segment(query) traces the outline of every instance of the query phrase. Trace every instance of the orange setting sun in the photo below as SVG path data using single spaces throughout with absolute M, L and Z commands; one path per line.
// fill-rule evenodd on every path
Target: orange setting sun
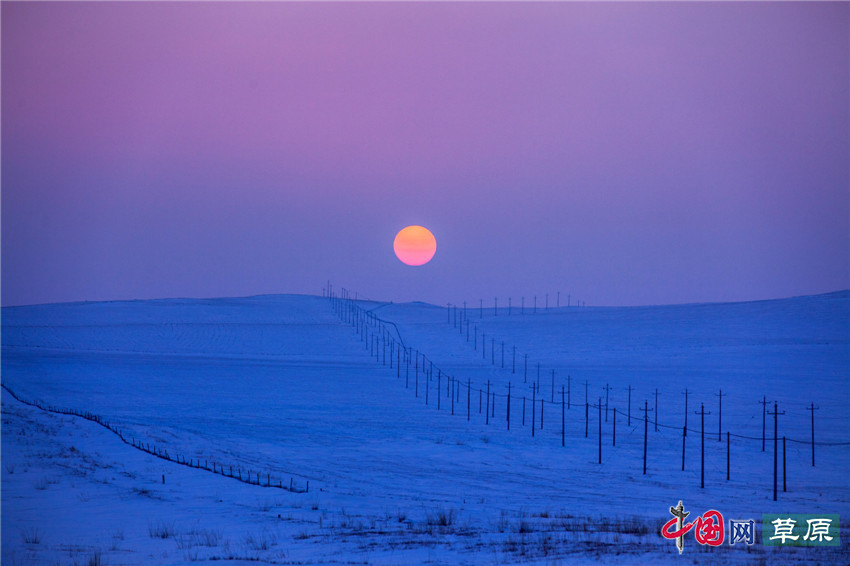
M 434 236 L 428 229 L 421 226 L 413 225 L 405 228 L 398 232 L 393 243 L 393 248 L 395 253 L 399 260 L 408 265 L 415 266 L 423 265 L 431 260 L 435 254 L 436 250 L 436 240 Z

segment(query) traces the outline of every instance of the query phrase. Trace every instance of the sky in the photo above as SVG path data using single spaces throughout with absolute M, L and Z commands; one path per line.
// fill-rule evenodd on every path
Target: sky
M 268 293 L 322 293 L 327 281 L 374 300 L 489 303 L 571 296 L 596 306 L 767 299 L 850 289 L 850 3 L 672 3 L 453 3 L 5 2 L 0 3 L 2 56 L 1 305 L 93 300 L 241 296 Z M 436 257 L 423 267 L 405 266 L 392 253 L 395 234 L 412 223 L 430 228 L 437 240 Z

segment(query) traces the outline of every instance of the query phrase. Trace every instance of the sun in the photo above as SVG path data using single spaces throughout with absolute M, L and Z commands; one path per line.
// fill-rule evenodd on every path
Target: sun
M 434 257 L 436 250 L 436 240 L 433 234 L 426 228 L 417 225 L 413 225 L 405 228 L 398 232 L 393 243 L 393 248 L 396 255 L 400 261 L 408 265 L 415 266 L 420 266 L 426 264 Z

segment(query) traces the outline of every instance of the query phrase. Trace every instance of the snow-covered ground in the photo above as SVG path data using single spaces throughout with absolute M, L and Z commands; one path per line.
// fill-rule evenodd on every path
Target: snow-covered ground
M 850 292 L 752 303 L 630 308 L 550 308 L 529 312 L 468 308 L 470 336 L 454 323 L 454 310 L 423 304 L 355 303 L 379 318 L 405 346 L 426 356 L 436 369 L 426 397 L 424 375 L 402 364 L 373 356 L 374 343 L 336 313 L 327 298 L 304 296 L 266 296 L 237 299 L 132 301 L 3 308 L 2 313 L 2 383 L 22 399 L 99 414 L 127 438 L 154 445 L 174 456 L 256 474 L 298 491 L 259 486 L 160 459 L 133 448 L 103 426 L 77 417 L 41 411 L 2 392 L 2 564 L 171 564 L 205 561 L 296 563 L 615 563 L 849 563 L 847 548 L 766 548 L 762 545 L 702 547 L 689 535 L 683 556 L 659 532 L 679 499 L 694 516 L 715 508 L 727 519 L 761 518 L 762 513 L 835 513 L 850 516 Z M 787 492 L 782 491 L 781 442 L 778 501 L 773 501 L 773 442 L 762 452 L 762 398 L 779 406 L 779 436 L 787 436 Z M 705 488 L 700 488 L 699 404 L 705 405 Z M 653 409 L 658 389 L 658 431 L 654 410 L 648 415 L 647 475 L 643 475 L 644 402 Z M 478 404 L 486 382 L 497 395 L 489 424 Z M 685 388 L 689 391 L 685 471 L 681 470 Z M 605 400 L 607 386 L 609 414 L 602 411 L 602 464 L 598 464 L 599 399 Z M 564 410 L 564 448 L 561 444 L 561 388 L 569 385 L 571 406 Z M 816 467 L 811 466 L 811 402 L 815 405 Z M 447 390 L 446 376 L 458 379 L 453 416 Z M 726 480 L 726 431 L 731 432 L 730 479 Z M 722 441 L 718 441 L 718 394 L 722 389 Z M 508 383 L 511 387 L 511 428 L 506 423 Z M 585 439 L 585 386 L 590 406 Z M 768 417 L 767 436 L 773 438 L 773 420 Z M 616 409 L 616 447 L 611 444 Z

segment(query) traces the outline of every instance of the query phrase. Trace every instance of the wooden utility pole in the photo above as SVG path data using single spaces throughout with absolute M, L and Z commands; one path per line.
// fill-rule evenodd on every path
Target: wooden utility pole
M 486 411 L 485 412 L 485 424 L 489 424 L 489 418 L 490 412 L 489 408 L 490 382 L 488 378 L 487 385 L 487 394 L 488 406 Z
M 653 411 L 650 409 L 648 409 L 648 401 L 645 400 L 645 405 L 643 409 L 645 425 L 644 429 L 644 439 L 643 462 L 643 475 L 646 475 L 647 463 L 647 453 L 648 431 L 648 412 Z
M 532 436 L 535 436 L 536 409 L 536 395 L 537 389 L 535 384 L 532 384 L 533 397 L 532 402 L 532 413 L 531 426 Z
M 601 396 L 598 400 L 598 463 L 601 464 L 602 462 L 602 411 Z
M 775 502 L 777 499 L 778 464 L 778 416 L 786 413 L 785 411 L 781 412 L 778 411 L 778 403 L 774 402 L 774 412 L 767 412 L 767 414 L 774 416 L 774 476 L 773 499 Z
M 655 419 L 654 431 L 658 433 L 658 397 L 659 393 L 657 387 L 655 390 Z
M 718 430 L 718 442 L 721 442 L 722 428 L 722 398 L 724 394 L 722 393 L 722 389 L 720 389 L 718 394 L 714 394 L 719 397 Z
M 701 418 L 701 488 L 704 488 L 704 462 L 705 464 L 704 453 L 705 446 L 704 439 L 704 416 L 707 414 L 711 414 L 710 412 L 706 413 L 704 409 L 704 404 L 701 404 L 700 412 L 695 414 L 700 414 Z
M 551 402 L 554 403 L 555 385 L 555 369 L 551 370 Z
M 762 447 L 762 452 L 766 451 L 765 450 L 766 434 L 766 415 L 767 413 L 766 408 L 768 403 L 766 400 L 766 396 L 763 396 L 763 400 L 758 403 L 763 404 L 763 424 Z
M 562 447 L 566 446 L 565 445 L 565 400 L 564 395 L 565 393 L 563 385 L 561 388 L 562 406 L 562 435 L 561 433 Z
M 510 380 L 507 386 L 508 391 L 507 398 L 507 413 L 506 417 L 507 423 L 507 430 L 510 430 L 510 419 L 511 397 L 511 385 Z
M 819 409 L 819 407 L 815 407 L 813 403 L 805 409 L 811 411 L 811 434 L 812 456 L 812 466 L 815 467 L 815 445 L 814 422 L 814 411 Z

